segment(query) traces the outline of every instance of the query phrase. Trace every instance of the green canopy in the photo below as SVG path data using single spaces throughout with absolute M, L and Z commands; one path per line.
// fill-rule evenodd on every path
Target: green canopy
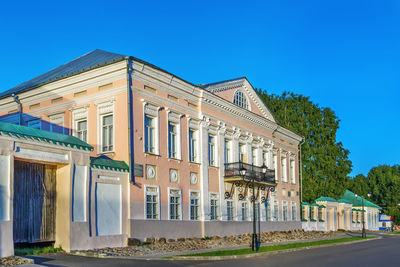
M 129 172 L 129 166 L 123 161 L 113 160 L 105 156 L 100 156 L 98 157 L 91 157 L 90 160 L 90 166 L 94 168 L 104 169 L 109 170 L 127 172 Z
M 352 192 L 348 190 L 346 190 L 342 198 L 350 201 L 353 205 L 354 206 L 360 207 L 364 206 L 367 207 L 371 207 L 375 208 L 382 209 L 381 207 L 359 196 L 355 197 L 355 193 Z
M 58 145 L 84 150 L 92 151 L 93 147 L 81 140 L 76 137 L 69 135 L 62 134 L 44 130 L 37 129 L 25 126 L 9 123 L 4 122 L 0 122 L 0 134 L 6 136 L 14 137 L 20 139 L 26 139 L 34 141 L 42 142 L 46 142 L 52 144 Z

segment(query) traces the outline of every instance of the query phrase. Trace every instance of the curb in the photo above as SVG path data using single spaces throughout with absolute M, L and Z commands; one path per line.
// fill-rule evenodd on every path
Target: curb
M 296 248 L 280 250 L 264 252 L 251 254 L 238 255 L 226 256 L 182 256 L 178 257 L 174 256 L 168 259 L 171 260 L 191 260 L 195 261 L 204 260 L 219 260 L 217 261 L 223 260 L 240 259 L 253 258 L 267 256 L 292 252 L 317 248 L 329 247 L 334 246 L 352 244 L 365 242 L 374 240 L 379 239 L 381 239 L 381 237 L 377 237 L 377 238 L 362 240 L 358 240 L 349 242 L 345 242 L 330 244 L 311 246 Z

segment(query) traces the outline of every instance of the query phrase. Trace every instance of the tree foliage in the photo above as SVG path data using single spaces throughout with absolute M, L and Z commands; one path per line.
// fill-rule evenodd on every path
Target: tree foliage
M 400 166 L 398 165 L 393 166 L 381 165 L 382 166 L 375 167 L 370 170 L 367 176 L 359 175 L 352 179 L 349 185 L 350 190 L 366 197 L 371 194 L 370 200 L 383 208 L 383 212 L 388 215 L 394 216 L 396 224 L 400 224 L 400 208 L 398 204 L 400 203 Z
M 312 102 L 309 97 L 292 93 L 285 92 L 281 95 L 270 95 L 259 89 L 257 93 L 271 111 L 280 125 L 291 130 L 296 133 L 305 137 L 305 142 L 302 146 L 303 194 L 303 201 L 312 201 L 321 196 L 340 197 L 347 188 L 349 181 L 348 175 L 351 171 L 352 164 L 348 157 L 349 151 L 343 147 L 342 143 L 336 141 L 336 134 L 339 127 L 339 120 L 331 108 L 322 108 Z

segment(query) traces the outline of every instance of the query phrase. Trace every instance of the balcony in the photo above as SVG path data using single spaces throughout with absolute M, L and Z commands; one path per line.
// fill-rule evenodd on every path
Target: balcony
M 252 165 L 240 162 L 236 162 L 234 163 L 226 163 L 225 166 L 224 182 L 230 182 L 243 181 L 248 182 L 253 181 L 258 184 L 270 186 L 276 186 L 275 175 L 275 170 L 267 169 L 266 173 L 263 174 L 262 167 Z M 246 173 L 243 177 L 240 172 L 242 168 L 246 169 Z

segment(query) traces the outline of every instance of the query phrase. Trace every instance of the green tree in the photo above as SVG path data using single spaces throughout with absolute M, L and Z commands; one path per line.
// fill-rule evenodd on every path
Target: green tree
M 352 164 L 348 157 L 349 151 L 343 147 L 342 143 L 336 141 L 336 133 L 339 128 L 339 120 L 332 109 L 326 108 L 322 108 L 312 102 L 309 97 L 292 93 L 285 92 L 281 95 L 270 95 L 258 88 L 257 92 L 270 110 L 280 125 L 291 130 L 296 133 L 305 137 L 305 142 L 302 146 L 303 193 L 303 201 L 312 201 L 321 196 L 339 197 L 343 194 L 349 183 L 349 179 L 348 175 L 351 171 Z

